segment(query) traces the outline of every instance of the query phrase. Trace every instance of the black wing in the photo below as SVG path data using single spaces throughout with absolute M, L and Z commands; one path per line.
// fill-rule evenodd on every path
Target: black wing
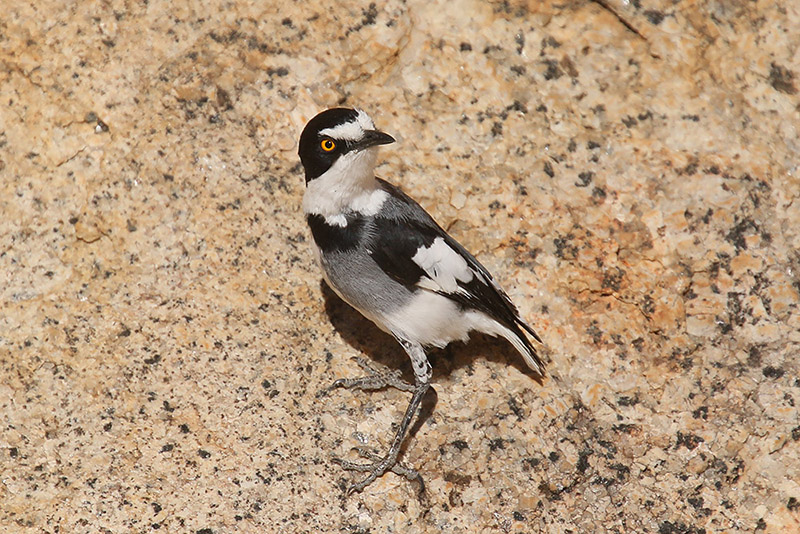
M 523 328 L 540 343 L 541 339 L 520 317 L 518 311 L 507 295 L 496 283 L 483 265 L 459 243 L 443 230 L 421 206 L 394 185 L 380 179 L 381 185 L 390 195 L 380 215 L 374 219 L 375 226 L 369 246 L 372 257 L 389 276 L 409 287 L 416 286 L 432 291 L 447 297 L 467 308 L 482 311 L 511 330 L 521 338 L 526 338 L 518 329 Z

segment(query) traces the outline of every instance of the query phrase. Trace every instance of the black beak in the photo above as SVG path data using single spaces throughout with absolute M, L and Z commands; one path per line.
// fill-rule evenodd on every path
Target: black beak
M 353 143 L 350 147 L 351 150 L 362 150 L 373 146 L 389 144 L 395 142 L 395 139 L 391 136 L 383 132 L 376 130 L 366 130 L 362 139 Z

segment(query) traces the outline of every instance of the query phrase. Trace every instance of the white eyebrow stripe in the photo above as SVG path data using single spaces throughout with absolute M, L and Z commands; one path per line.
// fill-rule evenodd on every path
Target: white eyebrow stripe
M 320 135 L 347 141 L 356 141 L 362 139 L 365 130 L 372 130 L 375 128 L 374 123 L 367 113 L 360 109 L 356 109 L 357 115 L 355 120 L 329 128 L 324 129 L 319 132 Z
M 338 140 L 357 141 L 363 137 L 363 130 L 357 122 L 346 122 L 348 123 L 341 124 L 331 128 L 320 130 L 319 134 L 322 136 L 327 136 Z

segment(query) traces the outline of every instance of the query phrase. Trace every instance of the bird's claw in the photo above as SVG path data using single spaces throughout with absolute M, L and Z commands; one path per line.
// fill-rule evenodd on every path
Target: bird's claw
M 382 457 L 372 450 L 364 447 L 354 447 L 353 449 L 363 458 L 370 461 L 370 463 L 364 464 L 343 459 L 344 458 L 333 457 L 332 462 L 339 464 L 344 470 L 365 473 L 369 473 L 364 479 L 349 486 L 346 492 L 348 496 L 356 492 L 360 492 L 388 470 L 390 470 L 396 474 L 404 477 L 411 481 L 418 481 L 420 485 L 420 494 L 424 494 L 424 483 L 422 478 L 418 471 L 395 460 L 394 464 L 390 465 L 390 461 L 388 457 Z
M 359 366 L 367 373 L 365 376 L 354 378 L 342 378 L 335 380 L 328 390 L 342 387 L 350 389 L 375 390 L 387 387 L 392 387 L 404 391 L 414 391 L 414 386 L 403 380 L 401 371 L 397 370 L 392 370 L 361 357 L 356 357 L 355 359 Z

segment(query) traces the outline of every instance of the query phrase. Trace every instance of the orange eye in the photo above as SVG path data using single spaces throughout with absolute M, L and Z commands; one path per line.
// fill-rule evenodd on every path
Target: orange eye
M 332 140 L 328 139 L 324 139 L 321 143 L 321 147 L 324 151 L 329 152 L 335 149 L 336 145 L 335 144 Z

